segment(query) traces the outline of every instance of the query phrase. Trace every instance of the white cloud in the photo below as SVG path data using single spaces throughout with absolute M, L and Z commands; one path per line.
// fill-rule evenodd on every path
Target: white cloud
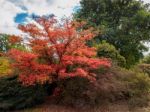
M 63 15 L 70 16 L 73 10 L 72 10 L 74 6 L 76 6 L 79 2 L 81 0 L 41 0 L 43 1 L 39 0 L 8 0 L 12 2 L 17 6 L 20 7 L 26 7 L 27 11 L 29 14 L 33 14 L 33 13 L 41 16 L 42 15 L 50 14 L 52 13 L 59 17 L 62 17 Z
M 0 0 L 0 18 L 0 33 L 19 34 L 20 34 L 20 32 L 17 28 L 17 24 L 14 21 L 15 16 L 16 18 L 17 13 L 21 13 L 27 11 L 27 13 L 32 14 L 40 15 L 44 15 L 53 13 L 54 14 L 59 18 L 60 18 L 65 15 L 66 16 L 70 16 L 73 11 L 73 7 L 78 4 L 80 0 Z M 25 9 L 27 10 L 22 10 Z
M 149 3 L 150 3 L 150 0 L 144 0 L 144 2 Z
M 14 4 L 9 2 L 5 0 L 0 0 L 0 9 L 1 7 L 0 12 L 0 33 L 19 33 L 16 27 L 17 25 L 14 21 L 14 17 L 15 17 L 17 13 L 24 12 L 24 11 L 14 5 Z
M 26 11 L 29 14 L 33 14 L 33 13 L 37 15 L 44 15 L 53 13 L 54 14 L 59 18 L 63 17 L 64 16 L 71 16 L 71 15 L 73 11 L 74 6 L 78 5 L 80 1 L 81 0 L 0 0 L 0 33 L 8 33 L 12 34 L 12 33 L 16 34 L 20 34 L 20 32 L 21 31 L 17 30 L 17 25 L 14 21 L 15 16 L 16 18 L 17 13 L 21 13 Z M 148 3 L 150 3 L 150 0 L 144 0 Z

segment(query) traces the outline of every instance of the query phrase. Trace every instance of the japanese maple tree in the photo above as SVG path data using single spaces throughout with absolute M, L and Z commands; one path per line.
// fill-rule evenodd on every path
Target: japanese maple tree
M 64 24 L 58 24 L 57 20 L 53 18 L 47 18 L 41 17 L 43 18 L 38 18 L 36 21 L 38 25 L 34 24 L 20 25 L 19 28 L 20 29 L 24 32 L 29 34 L 30 36 L 29 40 L 29 45 L 31 49 L 31 52 L 25 52 L 13 49 L 9 52 L 9 54 L 15 61 L 14 66 L 18 68 L 20 72 L 19 76 L 19 80 L 24 83 L 22 84 L 29 85 L 33 85 L 37 83 L 44 84 L 42 83 L 48 82 L 46 81 L 51 82 L 59 80 L 66 78 L 79 76 L 82 77 L 89 79 L 90 81 L 94 81 L 96 76 L 96 74 L 92 71 L 96 69 L 97 69 L 101 66 L 110 67 L 110 63 L 111 62 L 106 59 L 101 59 L 95 58 L 96 53 L 96 49 L 92 47 L 87 47 L 86 42 L 94 37 L 94 33 L 92 33 L 92 28 L 83 30 L 82 27 L 83 27 L 85 23 L 83 22 L 76 22 L 66 21 L 62 23 Z

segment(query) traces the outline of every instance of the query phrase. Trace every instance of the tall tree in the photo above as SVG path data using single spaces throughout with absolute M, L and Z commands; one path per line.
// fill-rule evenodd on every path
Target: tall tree
M 96 42 L 97 40 L 101 41 L 103 39 L 112 44 L 120 51 L 121 55 L 125 57 L 126 59 L 127 65 L 125 66 L 129 67 L 135 64 L 139 59 L 143 57 L 143 56 L 142 52 L 147 50 L 147 49 L 143 44 L 144 41 L 149 41 L 150 39 L 150 10 L 149 4 L 145 4 L 141 1 L 133 0 L 81 0 L 81 9 L 80 9 L 74 14 L 74 18 L 79 20 L 81 19 L 86 20 L 89 24 L 89 25 L 94 27 L 101 31 L 100 33 L 103 34 L 96 37 Z
M 26 85 L 32 85 L 38 83 L 42 84 L 46 82 L 51 82 L 66 78 L 74 77 L 78 76 L 86 78 L 90 80 L 94 80 L 96 75 L 93 70 L 97 69 L 101 66 L 105 66 L 108 67 L 110 66 L 110 62 L 108 60 L 104 59 L 98 59 L 93 57 L 96 55 L 95 48 L 89 47 L 85 44 L 87 40 L 88 40 L 92 39 L 94 35 L 91 30 L 92 29 L 83 30 L 81 29 L 82 23 L 70 22 L 68 22 L 68 21 L 61 25 L 58 25 L 58 24 L 55 19 L 51 19 L 42 17 L 44 18 L 41 18 L 37 19 L 37 23 L 43 28 L 39 28 L 37 25 L 33 24 L 29 24 L 24 26 L 19 26 L 20 29 L 26 33 L 30 35 L 29 43 L 30 49 L 31 47 L 32 52 L 25 52 L 18 50 L 12 49 L 9 53 L 10 57 L 12 57 L 15 61 L 15 67 L 19 69 L 20 71 L 19 78 L 21 82 Z

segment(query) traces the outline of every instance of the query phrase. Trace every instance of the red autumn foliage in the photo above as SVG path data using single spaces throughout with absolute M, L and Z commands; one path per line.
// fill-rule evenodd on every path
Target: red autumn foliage
M 40 64 L 36 61 L 38 57 L 36 54 L 30 53 L 25 52 L 14 49 L 13 49 L 9 51 L 9 55 L 14 59 L 15 59 L 16 63 L 13 64 L 14 67 L 18 69 L 19 69 L 20 74 L 19 75 L 19 80 L 25 85 L 32 85 L 37 83 L 41 83 L 42 85 L 45 81 L 49 80 L 50 82 L 48 74 L 50 74 L 52 72 L 52 68 L 49 66 L 44 64 Z
M 11 37 L 10 35 L 8 42 L 9 40 L 9 43 L 13 44 L 11 45 L 18 43 L 20 43 L 22 41 L 21 37 L 13 35 Z
M 12 58 L 16 61 L 14 65 L 20 70 L 20 72 L 19 79 L 26 85 L 32 85 L 38 83 L 42 84 L 47 81 L 51 82 L 70 77 L 74 77 L 78 76 L 82 77 L 87 78 L 92 81 L 95 80 L 95 76 L 97 75 L 92 72 L 94 69 L 98 69 L 101 65 L 102 66 L 110 67 L 110 62 L 106 59 L 100 59 L 94 58 L 96 54 L 95 48 L 89 47 L 86 44 L 86 42 L 94 37 L 94 34 L 92 33 L 92 29 L 88 29 L 84 30 L 80 28 L 84 25 L 84 23 L 70 22 L 67 21 L 62 24 L 64 25 L 58 25 L 57 21 L 53 18 L 49 19 L 41 18 L 36 21 L 42 27 L 40 28 L 33 24 L 24 25 L 24 26 L 20 25 L 19 27 L 23 32 L 27 33 L 31 36 L 29 39 L 29 46 L 31 47 L 32 53 L 28 53 L 26 52 L 15 50 L 11 50 L 9 53 Z

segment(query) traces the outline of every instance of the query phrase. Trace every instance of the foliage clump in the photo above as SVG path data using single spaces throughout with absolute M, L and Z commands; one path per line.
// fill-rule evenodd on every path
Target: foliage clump
M 8 51 L 9 47 L 9 43 L 8 40 L 9 36 L 5 34 L 0 34 L 0 52 L 4 52 Z
M 37 85 L 33 87 L 33 86 L 28 87 L 22 86 L 22 84 L 18 82 L 17 76 L 11 76 L 7 77 L 4 77 L 0 78 L 0 111 L 2 112 L 15 110 L 19 109 L 28 108 L 41 103 L 44 101 L 46 94 L 46 92 L 42 86 L 38 85 Z
M 11 49 L 14 48 L 22 50 L 25 49 L 25 45 L 24 47 L 23 42 L 21 38 L 21 37 L 13 35 L 1 34 L 0 35 L 0 53 L 5 53 Z
M 125 97 L 126 98 L 128 102 L 131 107 L 147 106 L 149 101 L 150 101 L 149 93 L 150 89 L 150 79 L 148 75 L 149 74 L 146 74 L 136 69 L 132 70 L 128 70 L 120 68 L 116 67 L 118 68 L 113 69 L 112 73 L 114 73 L 116 75 L 117 79 L 117 81 L 119 81 L 124 85 L 124 89 L 123 87 L 122 92 L 124 93 Z
M 148 4 L 144 4 L 146 3 L 141 0 L 81 0 L 80 4 L 81 6 L 79 10 L 74 14 L 74 19 L 77 20 L 83 20 L 87 21 L 88 25 L 88 26 L 92 26 L 100 31 L 99 35 L 95 37 L 97 43 L 101 42 L 101 41 L 105 40 L 109 43 L 115 46 L 116 49 L 120 51 L 120 53 L 126 60 L 126 67 L 129 68 L 136 64 L 139 60 L 143 58 L 143 51 L 147 51 L 148 50 L 146 46 L 141 42 L 145 41 L 149 41 L 150 39 L 150 25 L 149 27 L 150 21 L 150 13 L 149 8 L 150 10 L 150 5 Z
M 111 58 L 113 62 L 119 65 L 120 66 L 124 67 L 126 65 L 126 61 L 124 57 L 120 55 L 119 51 L 112 45 L 108 43 L 105 41 L 103 41 L 103 42 L 97 45 L 96 44 L 97 52 L 97 56 L 100 57 Z
M 12 66 L 11 68 L 10 60 L 8 58 L 4 57 L 0 57 L 0 77 L 11 74 L 13 71 Z
M 93 106 L 98 106 L 107 102 L 111 102 L 113 103 L 119 101 L 124 101 L 128 102 L 128 103 L 131 108 L 136 107 L 138 107 L 147 106 L 149 101 L 150 101 L 149 93 L 150 89 L 150 79 L 148 75 L 143 73 L 131 70 L 124 69 L 116 66 L 114 66 L 109 69 L 104 69 L 100 72 L 99 70 L 97 73 L 97 80 L 93 83 L 92 84 L 87 80 L 80 77 L 66 79 L 58 83 L 58 87 L 57 90 L 59 90 L 56 98 L 59 103 L 67 105 L 84 107 L 88 105 Z

